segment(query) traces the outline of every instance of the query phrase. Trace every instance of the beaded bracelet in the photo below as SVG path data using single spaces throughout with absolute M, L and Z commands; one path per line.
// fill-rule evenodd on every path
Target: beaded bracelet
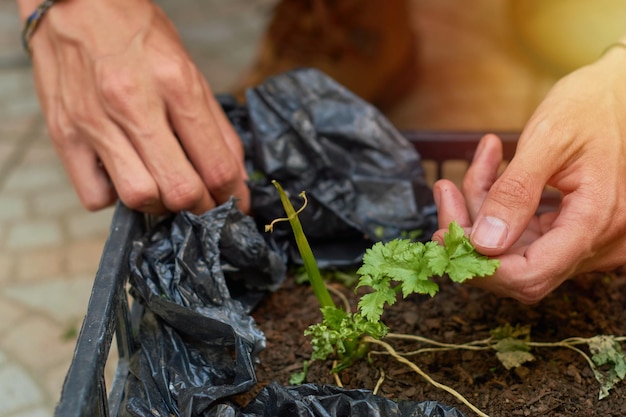
M 609 50 L 615 47 L 620 47 L 626 49 L 626 43 L 624 42 L 614 42 L 606 47 L 603 51 L 601 55 L 602 56 L 606 54 Z
M 44 16 L 50 7 L 54 4 L 56 0 L 45 0 L 40 4 L 30 16 L 26 20 L 22 32 L 22 44 L 24 49 L 30 57 L 31 51 L 29 44 L 29 42 L 36 30 L 41 20 Z

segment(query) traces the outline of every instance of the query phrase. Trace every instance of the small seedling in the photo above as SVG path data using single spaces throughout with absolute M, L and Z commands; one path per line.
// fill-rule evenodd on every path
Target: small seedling
M 365 252 L 362 266 L 356 271 L 360 278 L 357 287 L 370 287 L 372 291 L 362 297 L 358 304 L 359 311 L 352 313 L 338 308 L 334 303 L 326 287 L 295 210 L 288 197 L 278 182 L 272 181 L 279 193 L 287 217 L 276 220 L 266 227 L 266 231 L 271 231 L 275 223 L 282 220 L 289 221 L 313 290 L 320 304 L 323 318 L 322 322 L 311 326 L 305 331 L 305 335 L 311 336 L 313 352 L 312 360 L 324 360 L 332 354 L 339 359 L 332 372 L 338 372 L 350 366 L 368 352 L 369 343 L 365 341 L 366 336 L 381 340 L 388 332 L 387 326 L 380 321 L 385 305 L 392 305 L 396 302 L 397 294 L 401 292 L 405 298 L 412 293 L 435 295 L 440 288 L 431 278 L 446 275 L 455 282 L 462 282 L 471 278 L 493 275 L 500 261 L 490 259 L 477 253 L 461 227 L 454 222 L 450 224 L 449 232 L 444 235 L 444 247 L 433 241 L 425 243 L 412 241 L 408 239 L 396 239 L 386 243 L 378 242 Z M 305 192 L 301 196 L 306 201 Z

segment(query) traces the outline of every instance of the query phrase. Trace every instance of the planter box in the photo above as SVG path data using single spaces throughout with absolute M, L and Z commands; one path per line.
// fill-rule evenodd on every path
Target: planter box
M 140 313 L 139 307 L 130 306 L 126 290 L 129 274 L 128 259 L 132 241 L 143 234 L 148 226 L 149 218 L 118 203 L 113 217 L 109 236 L 104 248 L 88 307 L 77 342 L 73 359 L 66 377 L 60 401 L 55 412 L 55 417 L 90 416 L 118 416 L 123 395 L 124 385 L 128 374 L 129 360 L 136 346 L 134 338 Z M 451 161 L 470 161 L 482 132 L 405 132 L 405 136 L 413 143 L 425 162 L 428 177 L 431 181 L 445 175 L 445 164 Z M 112 385 L 108 391 L 105 382 L 104 371 L 114 334 L 118 348 L 117 368 Z M 514 153 L 517 137 L 516 133 L 503 133 L 505 159 L 510 159 Z M 540 210 L 558 205 L 558 195 L 546 193 Z

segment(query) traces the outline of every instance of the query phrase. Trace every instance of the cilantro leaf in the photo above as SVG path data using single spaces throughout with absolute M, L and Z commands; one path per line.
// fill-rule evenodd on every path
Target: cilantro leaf
M 436 242 L 432 241 L 426 243 L 426 249 L 424 256 L 428 263 L 429 268 L 438 276 L 443 276 L 445 273 L 448 266 L 449 260 L 448 252 L 445 246 L 441 246 Z
M 490 259 L 476 252 L 463 230 L 456 222 L 452 222 L 444 236 L 445 247 L 431 241 L 426 244 L 405 239 L 397 239 L 384 243 L 378 242 L 365 252 L 362 265 L 356 273 L 360 276 L 357 288 L 367 286 L 374 291 L 362 297 L 359 306 L 361 312 L 369 321 L 379 321 L 386 303 L 391 305 L 396 301 L 395 293 L 400 289 L 405 298 L 414 293 L 435 295 L 440 287 L 431 278 L 447 274 L 453 282 L 462 282 L 470 278 L 492 275 L 499 265 L 499 261 Z
M 348 313 L 335 307 L 322 307 L 323 322 L 310 326 L 304 334 L 311 337 L 312 353 L 311 360 L 324 360 L 328 357 L 333 355 L 339 358 L 340 362 L 335 371 L 343 369 L 349 366 L 367 352 L 368 345 L 361 340 L 363 336 L 368 335 L 377 339 L 383 338 L 389 330 L 383 323 L 367 321 L 360 313 Z
M 414 293 L 425 294 L 429 294 L 432 298 L 438 291 L 440 287 L 429 279 L 435 275 L 428 262 L 428 258 L 424 257 L 421 257 L 413 261 L 413 269 L 410 274 L 407 274 L 402 277 L 402 291 L 405 298 L 409 295 Z
M 452 222 L 449 226 L 449 232 L 444 234 L 444 242 L 449 261 L 446 266 L 445 271 L 452 281 L 461 283 L 468 279 L 493 275 L 499 264 L 499 260 L 491 259 L 479 254 L 475 249 L 467 237 L 465 237 L 463 228 L 459 226 L 456 222 Z
M 358 303 L 358 306 L 362 315 L 372 322 L 378 322 L 383 312 L 384 304 L 393 305 L 396 300 L 396 292 L 390 288 L 382 289 L 363 295 Z
M 452 281 L 461 283 L 471 278 L 489 276 L 493 274 L 499 265 L 499 260 L 491 260 L 484 256 L 481 256 L 474 252 L 450 259 L 450 261 L 446 268 L 446 272 Z

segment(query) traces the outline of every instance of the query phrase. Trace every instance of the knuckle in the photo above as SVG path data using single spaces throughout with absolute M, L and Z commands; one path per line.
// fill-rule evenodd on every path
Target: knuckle
M 75 139 L 78 135 L 77 129 L 75 125 L 67 115 L 66 111 L 59 109 L 51 109 L 46 116 L 46 121 L 48 133 L 54 144 L 58 146 L 63 146 L 67 140 Z
M 88 131 L 93 130 L 97 130 L 98 124 L 95 114 L 89 106 L 84 103 L 76 103 L 71 107 L 67 107 L 67 115 L 69 120 L 65 123 L 65 132 L 67 136 L 73 136 L 78 128 Z
M 526 287 L 520 290 L 515 298 L 522 303 L 529 305 L 535 304 L 542 300 L 549 292 L 549 288 L 544 285 L 539 284 L 532 286 Z
M 223 161 L 222 163 L 216 164 L 211 169 L 210 175 L 206 180 L 207 185 L 212 194 L 216 195 L 220 199 L 225 200 L 230 197 L 230 193 L 234 190 L 241 179 L 238 167 L 234 164 Z
M 491 188 L 489 195 L 492 200 L 504 207 L 511 209 L 519 208 L 527 206 L 533 202 L 533 194 L 530 185 L 532 181 L 531 175 L 525 172 L 520 172 L 513 176 L 502 177 L 495 182 Z
M 128 183 L 118 187 L 117 192 L 120 198 L 126 206 L 132 209 L 144 212 L 148 210 L 152 207 L 157 206 L 159 202 L 159 193 L 156 185 L 153 186 L 148 184 L 132 183 L 133 184 Z
M 79 198 L 84 208 L 89 211 L 94 212 L 105 208 L 110 206 L 114 203 L 114 199 L 110 196 L 105 194 L 98 195 L 91 193 L 82 193 L 84 194 L 79 194 Z
M 140 94 L 141 87 L 139 81 L 131 70 L 121 68 L 113 69 L 105 68 L 100 71 L 100 75 L 98 83 L 98 89 L 103 99 L 107 102 L 120 107 L 127 107 L 130 100 L 134 97 Z
M 181 210 L 190 209 L 197 205 L 202 199 L 204 191 L 201 185 L 190 182 L 182 182 L 171 187 L 163 192 L 163 200 L 166 207 L 172 211 L 176 212 Z
M 554 120 L 554 116 L 548 117 L 545 114 L 541 113 L 529 120 L 529 125 L 528 129 L 531 136 L 539 138 L 556 137 L 571 137 L 571 124 L 568 117 L 560 117 Z
M 189 94 L 196 95 L 201 93 L 201 89 L 199 83 L 195 82 L 197 77 L 190 63 L 180 57 L 174 56 L 156 66 L 154 76 L 159 83 L 169 94 L 179 96 L 188 96 Z
M 461 185 L 462 192 L 465 197 L 469 199 L 474 199 L 480 196 L 482 189 L 476 186 L 477 180 L 472 174 L 473 173 L 468 171 L 468 174 L 463 177 Z
M 48 133 L 53 142 L 57 145 L 62 145 L 64 138 L 68 136 L 68 127 L 63 125 L 62 123 L 57 120 L 53 119 L 49 119 L 47 123 L 47 127 Z
M 533 273 L 532 276 L 528 274 L 510 283 L 511 287 L 511 296 L 520 302 L 528 305 L 535 304 L 543 299 L 554 289 L 555 275 L 555 271 L 550 271 L 546 270 L 540 273 Z

